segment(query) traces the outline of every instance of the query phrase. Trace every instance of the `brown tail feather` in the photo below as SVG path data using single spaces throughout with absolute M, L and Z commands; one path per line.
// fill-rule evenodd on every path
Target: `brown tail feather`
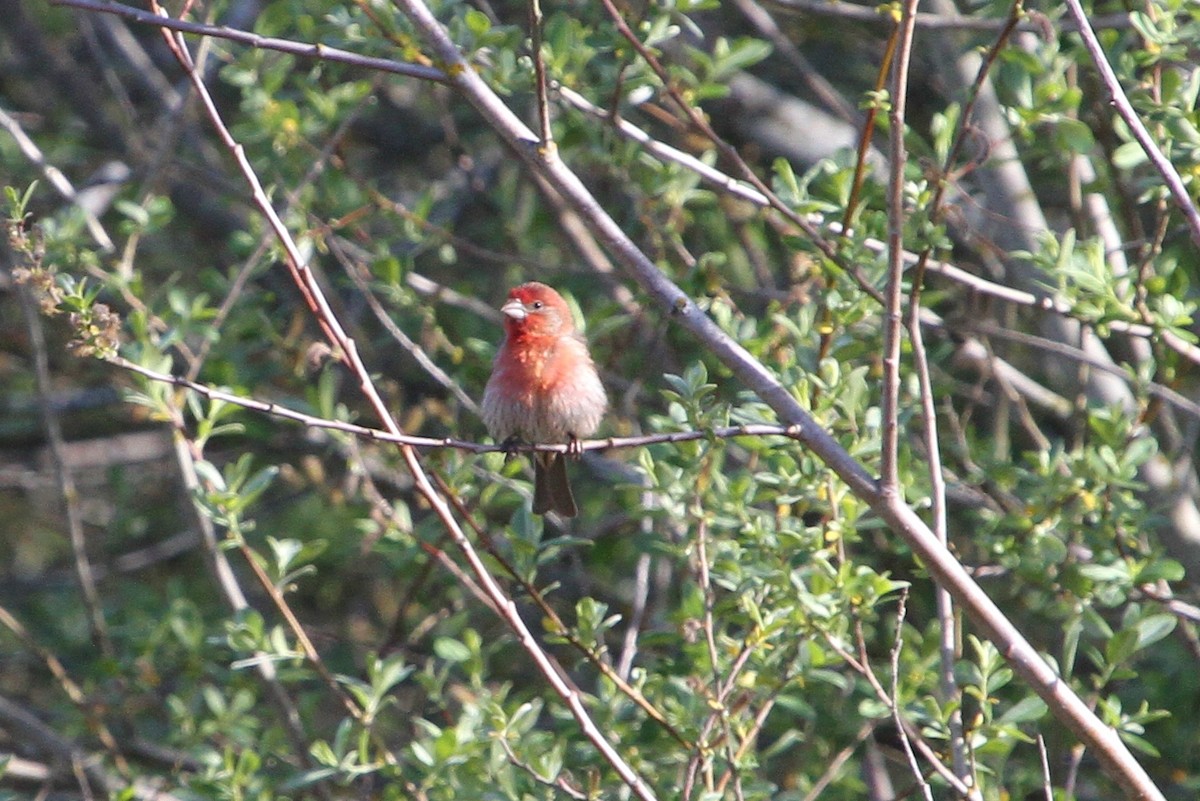
M 537 514 L 544 514 L 549 511 L 553 511 L 565 517 L 575 517 L 578 512 L 566 471 L 566 459 L 562 453 L 537 453 L 534 460 L 535 476 L 533 512 Z

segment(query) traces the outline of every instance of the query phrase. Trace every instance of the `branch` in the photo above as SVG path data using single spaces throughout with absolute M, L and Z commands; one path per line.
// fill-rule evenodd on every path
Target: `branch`
M 191 22 L 158 15 L 153 12 L 104 0 L 50 0 L 51 4 L 72 7 L 95 12 L 114 14 L 144 24 L 188 34 L 229 40 L 255 48 L 276 51 L 307 58 L 314 58 L 356 66 L 366 69 L 442 83 L 447 82 L 447 76 L 442 70 L 428 66 L 363 55 L 333 47 L 263 36 L 235 28 Z
M 1112 728 L 1105 726 L 1039 654 L 911 508 L 883 494 L 873 477 L 827 432 L 820 427 L 772 373 L 705 315 L 681 289 L 661 273 L 598 203 L 576 175 L 553 153 L 538 152 L 535 136 L 469 66 L 446 31 L 420 0 L 395 0 L 451 74 L 452 84 L 524 161 L 548 181 L 573 205 L 616 259 L 673 320 L 690 332 L 750 390 L 770 406 L 785 425 L 799 425 L 798 438 L 847 483 L 914 551 L 938 583 L 947 588 L 1019 674 L 1046 701 L 1049 708 L 1098 755 L 1107 771 L 1132 798 L 1160 799 L 1164 797 Z
M 917 0 L 907 0 L 901 6 L 901 15 L 893 35 L 897 47 L 891 66 L 892 79 L 889 119 L 889 178 L 887 194 L 887 278 L 883 324 L 882 437 L 880 491 L 885 498 L 900 498 L 897 463 L 902 315 L 903 244 L 906 215 L 904 193 L 907 152 L 905 144 L 907 89 Z
M 252 193 L 254 203 L 267 221 L 282 247 L 285 267 L 304 298 L 327 341 L 359 383 L 359 389 L 389 434 L 399 437 L 402 431 L 379 393 L 353 339 L 347 334 L 334 313 L 318 281 L 302 256 L 296 243 L 271 203 L 241 144 L 232 136 L 192 59 L 181 34 L 170 35 L 163 31 L 169 46 L 192 83 L 211 123 L 224 146 L 231 153 Z M 653 791 L 645 781 L 625 760 L 591 718 L 580 693 L 567 681 L 549 655 L 545 652 L 521 617 L 514 602 L 506 595 L 453 515 L 446 498 L 435 488 L 412 446 L 401 443 L 399 450 L 415 486 L 461 551 L 484 591 L 543 676 L 569 709 L 583 733 L 637 797 L 644 801 L 657 801 Z M 461 70 L 474 72 L 458 58 L 456 50 L 451 73 Z
M 1200 214 L 1176 168 L 1161 151 L 1127 97 L 1090 24 L 1079 0 L 1066 0 L 1067 6 L 1078 27 L 1078 32 L 1099 73 L 1102 81 L 1118 114 L 1126 122 L 1137 141 L 1166 184 L 1174 201 L 1183 214 L 1189 226 L 1192 241 L 1200 247 Z
M 891 27 L 895 22 L 885 13 L 880 13 L 886 6 L 869 5 L 821 0 L 766 0 L 769 4 L 786 11 L 807 13 Z M 979 18 L 924 12 L 914 14 L 916 28 L 936 30 L 961 30 L 996 31 L 1005 27 L 1007 21 L 999 19 Z M 1102 29 L 1126 29 L 1132 27 L 1129 14 L 1121 13 L 1097 16 L 1093 20 L 1094 27 Z M 1039 20 L 1023 22 L 1018 29 L 1022 31 L 1046 34 L 1049 21 L 1039 15 Z M 1075 30 L 1075 25 L 1062 25 L 1064 30 Z
M 587 114 L 610 122 L 617 133 L 640 144 L 648 153 L 692 171 L 714 188 L 763 208 L 771 207 L 770 199 L 749 183 L 737 179 L 687 153 L 658 140 L 623 117 L 615 117 L 565 85 L 555 85 L 555 91 L 562 100 Z M 988 280 L 950 263 L 929 258 L 925 262 L 925 270 L 962 285 L 974 292 L 1015 304 L 1085 322 L 1076 316 L 1070 305 L 1057 297 L 1037 294 Z M 1191 343 L 1169 329 L 1157 329 L 1152 326 L 1128 320 L 1104 320 L 1104 326 L 1115 332 L 1146 339 L 1159 338 L 1166 345 L 1188 360 L 1200 365 L 1200 346 Z M 885 253 L 888 243 L 867 236 L 861 243 L 870 252 Z M 919 263 L 921 255 L 907 250 L 903 252 L 903 263 L 907 269 Z M 834 233 L 842 233 L 845 229 L 842 223 L 833 220 L 826 225 Z M 823 225 L 825 219 L 815 216 L 810 219 L 812 225 Z
M 114 252 L 115 246 L 92 209 L 82 202 L 79 194 L 63 173 L 47 160 L 38 146 L 24 131 L 16 119 L 0 107 L 0 124 L 13 138 L 24 156 L 41 171 L 44 176 L 60 195 L 79 209 L 83 215 L 88 231 L 104 253 Z
M 221 401 L 264 414 L 299 423 L 307 427 L 342 432 L 365 439 L 404 445 L 416 448 L 450 448 L 478 454 L 496 452 L 507 453 L 525 453 L 542 452 L 567 453 L 573 449 L 588 451 L 610 450 L 707 439 L 727 439 L 745 437 L 779 436 L 797 440 L 801 438 L 799 427 L 764 424 L 748 424 L 718 427 L 706 430 L 691 430 L 625 437 L 615 437 L 578 441 L 574 446 L 565 444 L 489 444 L 446 437 L 427 437 L 402 434 L 308 414 L 291 409 L 278 403 L 249 398 L 187 379 L 141 366 L 120 357 L 111 357 L 109 363 L 152 380 L 190 390 L 208 399 Z
M 95 756 L 88 753 L 75 743 L 61 735 L 22 706 L 6 697 L 0 696 L 0 723 L 21 742 L 35 744 L 65 763 L 82 766 L 82 772 L 93 782 L 102 787 L 107 795 L 114 797 L 127 794 L 140 801 L 180 801 L 180 797 L 161 789 L 148 781 L 136 779 L 131 783 L 105 770 Z
M 68 466 L 61 420 L 49 397 L 53 389 L 45 334 L 36 301 L 29 287 L 21 285 L 17 287 L 18 298 L 29 336 L 36 383 L 39 410 L 51 460 L 62 503 L 78 581 L 89 620 L 92 640 L 106 658 L 116 660 L 116 653 L 103 610 L 103 604 L 98 591 L 93 569 L 87 550 L 81 499 L 72 472 Z

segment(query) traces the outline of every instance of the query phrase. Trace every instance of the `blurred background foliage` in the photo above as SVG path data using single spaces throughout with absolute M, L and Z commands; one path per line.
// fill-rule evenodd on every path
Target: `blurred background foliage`
M 613 798 L 630 796 L 509 631 L 450 564 L 462 561 L 392 448 L 208 400 L 100 360 L 114 345 L 128 361 L 318 416 L 376 425 L 352 378 L 331 356 L 236 168 L 156 29 L 36 0 L 0 0 L 0 162 L 11 221 L 0 289 L 0 753 L 2 797 L 369 798 Z M 1009 4 L 923 5 L 913 69 L 904 243 L 1001 285 L 1056 295 L 1077 339 L 1046 330 L 1047 310 L 1010 303 L 931 272 L 923 295 L 939 437 L 949 491 L 951 547 L 1025 634 L 1135 751 L 1170 799 L 1194 798 L 1200 787 L 1200 644 L 1195 631 L 1200 534 L 1186 522 L 1196 494 L 1195 245 L 1054 3 L 1032 6 L 989 64 L 997 104 L 975 103 L 966 59 L 998 42 Z M 939 624 L 930 581 L 904 545 L 812 455 L 784 437 L 740 437 L 608 451 L 572 466 L 582 515 L 573 522 L 531 517 L 526 461 L 438 448 L 423 455 L 481 527 L 488 562 L 609 739 L 661 798 L 891 799 L 922 793 L 906 761 L 882 761 L 901 740 L 887 702 L 893 690 L 933 798 L 958 797 L 944 776 L 953 717 L 965 724 L 970 776 L 984 799 L 1044 798 L 1042 745 L 1055 798 L 1112 799 L 1115 787 L 969 624 L 955 648 L 958 696 L 939 688 Z M 601 434 L 630 435 L 774 420 L 769 410 L 610 264 L 567 210 L 447 86 L 211 39 L 188 40 L 220 110 L 407 433 L 483 439 L 475 408 L 500 337 L 498 306 L 510 285 L 536 278 L 560 288 L 579 312 L 613 404 Z M 549 76 L 602 110 L 594 115 L 552 93 L 553 132 L 561 155 L 644 252 L 760 361 L 872 472 L 879 470 L 881 309 L 864 288 L 885 281 L 886 167 L 872 160 L 847 237 L 822 228 L 841 256 L 833 261 L 781 215 L 734 196 L 616 132 L 612 114 L 730 174 L 736 169 L 677 109 L 658 75 L 618 31 L 602 3 L 545 4 L 544 51 Z M 795 211 L 838 224 L 849 207 L 864 113 L 888 100 L 874 89 L 891 29 L 888 14 L 848 3 L 660 0 L 619 6 L 637 36 L 664 64 L 671 92 L 696 106 Z M 1132 100 L 1193 193 L 1200 170 L 1200 10 L 1187 0 L 1086 4 Z M 189 18 L 389 59 L 430 63 L 403 14 L 385 1 L 225 0 L 192 6 Z M 525 4 L 478 1 L 433 6 L 479 74 L 533 125 L 536 113 Z M 932 492 L 916 376 L 906 344 L 901 406 L 902 480 L 909 502 L 925 515 Z M 991 162 L 1001 141 L 1014 143 L 1032 195 L 1005 206 Z M 63 198 L 19 133 L 76 188 L 75 203 Z M 1115 368 L 1077 356 L 1083 330 Z M 311 639 L 315 663 L 280 610 L 281 599 Z M 629 682 L 656 712 L 652 716 L 595 664 Z M 960 129 L 967 143 L 948 172 L 941 168 Z M 874 146 L 886 151 L 886 114 L 879 115 Z M 87 222 L 90 213 L 113 242 L 107 249 Z M 939 183 L 948 189 L 943 209 L 929 207 Z

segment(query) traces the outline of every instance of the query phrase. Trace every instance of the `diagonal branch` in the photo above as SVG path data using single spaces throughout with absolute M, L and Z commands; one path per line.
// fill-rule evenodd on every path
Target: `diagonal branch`
M 188 50 L 181 33 L 170 34 L 164 29 L 164 37 L 195 89 L 205 112 L 224 146 L 234 157 L 243 177 L 251 189 L 255 205 L 263 215 L 283 248 L 285 265 L 330 345 L 359 382 L 359 389 L 389 434 L 398 437 L 403 433 L 379 393 L 366 366 L 359 356 L 355 342 L 345 331 L 289 231 L 272 205 L 241 144 L 232 136 Z M 549 655 L 545 652 L 521 617 L 515 605 L 493 576 L 454 516 L 446 499 L 433 485 L 413 446 L 401 443 L 399 450 L 418 492 L 423 496 L 466 558 L 480 585 L 544 677 L 567 706 L 583 732 L 636 796 L 644 801 L 657 801 L 653 791 L 645 781 L 625 760 L 591 718 L 581 695 L 563 676 Z
M 1066 4 L 1078 27 L 1078 31 L 1117 112 L 1129 127 L 1134 137 L 1159 173 L 1188 224 L 1192 241 L 1200 247 L 1200 213 L 1179 173 L 1171 162 L 1162 152 L 1128 99 L 1093 30 L 1079 0 L 1066 0 Z
M 720 328 L 646 257 L 593 197 L 574 172 L 553 153 L 538 152 L 535 136 L 466 62 L 444 28 L 420 0 L 395 0 L 452 75 L 452 84 L 531 168 L 543 176 L 581 215 L 621 265 L 674 320 L 689 331 L 746 386 L 772 408 L 785 424 L 799 425 L 799 439 L 841 477 L 911 547 L 938 583 L 947 589 L 971 616 L 984 634 L 996 644 L 1017 673 L 1046 701 L 1049 708 L 1098 755 L 1107 771 L 1132 798 L 1163 799 L 1162 794 L 1113 729 L 1105 725 L 1047 663 L 909 506 L 884 494 L 873 477 L 827 432 L 819 426 L 774 375 Z
M 51 0 L 51 4 L 68 6 L 89 11 L 115 14 L 137 22 L 182 33 L 229 40 L 255 48 L 276 51 L 307 58 L 317 58 L 372 70 L 443 83 L 448 79 L 443 71 L 434 67 L 363 55 L 333 47 L 259 35 L 248 31 L 224 26 L 192 22 L 159 15 L 153 12 L 105 0 Z

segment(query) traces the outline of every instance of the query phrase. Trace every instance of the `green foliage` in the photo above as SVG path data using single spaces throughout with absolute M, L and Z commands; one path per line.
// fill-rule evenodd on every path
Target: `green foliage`
M 25 625 L 0 627 L 7 664 L 0 695 L 18 698 L 124 788 L 157 778 L 179 798 L 594 799 L 632 796 L 594 740 L 602 736 L 660 798 L 752 799 L 864 799 L 865 739 L 883 741 L 897 712 L 946 766 L 960 724 L 971 776 L 987 801 L 1042 793 L 1039 739 L 1047 745 L 1055 792 L 1079 769 L 1079 799 L 1116 793 L 980 628 L 963 619 L 962 644 L 943 654 L 938 603 L 926 569 L 834 472 L 794 438 L 761 431 L 718 437 L 718 428 L 778 425 L 764 392 L 785 392 L 871 474 L 880 472 L 885 404 L 881 389 L 887 240 L 992 277 L 997 264 L 1022 269 L 1086 330 L 1120 354 L 1133 327 L 1141 350 L 1117 371 L 1130 402 L 1081 398 L 1063 414 L 955 360 L 980 317 L 1037 336 L 1046 309 L 995 305 L 930 269 L 922 298 L 940 321 L 925 328 L 953 551 L 1083 700 L 1135 751 L 1174 800 L 1200 790 L 1194 623 L 1169 596 L 1190 594 L 1196 554 L 1180 551 L 1146 471 L 1191 461 L 1192 411 L 1172 399 L 1195 396 L 1194 361 L 1177 343 L 1195 343 L 1197 256 L 1142 149 L 1109 108 L 1073 35 L 1006 44 L 989 71 L 1052 229 L 1007 252 L 980 232 L 988 154 L 969 115 L 971 96 L 912 96 L 901 182 L 904 229 L 892 232 L 886 180 L 844 150 L 804 165 L 753 139 L 755 120 L 740 120 L 730 79 L 750 70 L 790 93 L 793 72 L 775 46 L 719 2 L 670 0 L 622 10 L 638 46 L 624 38 L 599 2 L 543 6 L 542 56 L 551 79 L 712 168 L 741 177 L 728 155 L 678 112 L 678 100 L 697 107 L 777 194 L 778 210 L 761 209 L 549 93 L 556 152 L 667 277 L 778 383 L 747 387 L 621 275 L 580 269 L 573 219 L 456 94 L 430 84 L 219 39 L 208 40 L 208 84 L 231 131 L 405 433 L 479 441 L 484 429 L 473 412 L 501 334 L 494 308 L 512 283 L 536 277 L 556 284 L 578 314 L 613 402 L 600 436 L 703 434 L 603 453 L 570 465 L 582 514 L 572 523 L 531 514 L 528 458 L 429 447 L 418 458 L 464 506 L 452 509 L 499 592 L 534 633 L 524 642 L 493 609 L 495 599 L 392 445 L 335 428 L 306 426 L 122 368 L 127 363 L 342 424 L 377 425 L 376 415 L 282 263 L 283 252 L 193 98 L 179 115 L 127 65 L 52 13 L 32 27 L 85 58 L 98 115 L 125 134 L 108 143 L 59 83 L 71 70 L 32 70 L 0 47 L 0 105 L 36 109 L 41 149 L 78 184 L 96 162 L 117 157 L 137 167 L 99 219 L 118 247 L 108 254 L 92 240 L 86 216 L 55 198 L 39 171 L 0 135 L 13 283 L 43 311 L 56 390 L 119 386 L 125 399 L 92 418 L 65 417 L 67 440 L 99 439 L 107 457 L 75 476 L 87 542 L 79 554 L 44 491 L 0 490 L 0 609 Z M 1200 162 L 1200 72 L 1193 66 L 1200 16 L 1183 0 L 1164 0 L 1129 13 L 1130 27 L 1103 31 L 1105 45 L 1138 110 L 1193 193 Z M 252 21 L 255 33 L 443 68 L 399 9 L 387 3 L 275 0 Z M 538 117 L 526 6 L 441 2 L 431 8 L 479 76 L 529 123 Z M 862 80 L 852 62 L 879 67 L 880 31 L 781 17 L 783 34 L 816 54 L 852 107 L 876 110 L 880 145 L 894 95 Z M 43 441 L 33 371 L 14 291 L 4 301 L 6 449 Z M 934 498 L 914 342 L 903 339 L 899 472 L 904 498 L 928 518 Z M 986 345 L 1035 381 L 1056 387 L 1082 363 L 993 338 Z M 1102 195 L 1117 212 L 1126 266 L 1071 197 Z M 100 575 L 93 609 L 70 576 L 85 556 Z M 160 433 L 142 462 L 119 456 L 123 435 Z M 1083 185 L 1065 183 L 1086 155 L 1097 175 Z M 155 66 L 166 87 L 185 85 L 175 64 Z M 953 795 L 943 775 L 925 770 L 935 798 Z M 974 17 L 1005 19 L 1005 4 L 981 4 Z M 0 743 L 0 789 L 14 771 Z M 529 651 L 535 643 L 555 664 L 545 671 Z

